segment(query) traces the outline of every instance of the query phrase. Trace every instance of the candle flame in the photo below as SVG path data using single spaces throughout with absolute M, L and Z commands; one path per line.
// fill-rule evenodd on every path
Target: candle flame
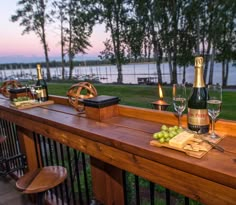
M 174 85 L 173 88 L 172 92 L 174 93 L 172 93 L 173 97 L 176 97 L 176 85 Z
M 163 97 L 163 93 L 162 88 L 160 84 L 158 84 L 158 88 L 159 94 L 160 99 L 163 99 L 164 95 Z

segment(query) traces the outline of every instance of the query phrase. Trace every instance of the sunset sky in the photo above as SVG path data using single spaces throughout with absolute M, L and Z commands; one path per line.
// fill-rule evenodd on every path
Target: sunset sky
M 10 17 L 14 14 L 17 9 L 17 0 L 8 0 L 1 3 L 0 11 L 1 15 L 0 22 L 0 63 L 26 62 L 39 59 L 44 59 L 43 49 L 39 39 L 33 33 L 22 35 L 23 27 L 19 26 L 19 22 L 14 23 L 10 21 Z M 96 25 L 90 41 L 93 47 L 87 51 L 88 54 L 82 57 L 81 54 L 77 54 L 80 59 L 93 58 L 98 56 L 100 51 L 104 49 L 103 42 L 108 35 L 105 32 L 104 26 L 100 25 Z M 50 60 L 53 60 L 55 57 L 60 56 L 59 31 L 56 24 L 53 24 L 47 27 L 47 39 L 49 46 L 50 50 L 49 55 Z

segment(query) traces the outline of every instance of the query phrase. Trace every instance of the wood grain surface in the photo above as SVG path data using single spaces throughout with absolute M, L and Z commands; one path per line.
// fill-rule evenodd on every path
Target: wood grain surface
M 58 166 L 46 166 L 48 167 L 39 168 L 29 172 L 22 176 L 16 183 L 16 185 L 17 189 L 18 189 L 24 193 L 30 194 L 43 192 L 50 189 L 55 187 L 61 183 L 66 179 L 67 175 L 67 171 L 64 167 Z
M 13 105 L 15 104 L 10 103 L 10 106 L 16 109 L 23 110 L 21 109 L 26 109 L 42 106 L 49 105 L 54 103 L 54 101 L 50 100 L 43 102 L 36 102 L 28 104 L 24 104 L 17 106 Z
M 3 99 L 0 100 L 0 117 L 14 123 L 18 126 L 30 131 L 38 133 L 83 152 L 115 168 L 128 171 L 191 198 L 199 201 L 205 204 L 235 204 L 236 198 L 236 164 L 234 160 L 236 157 L 236 121 L 218 120 L 216 124 L 216 132 L 224 138 L 219 144 L 226 151 L 223 153 L 212 148 L 206 155 L 199 159 L 188 156 L 184 153 L 175 150 L 163 148 L 157 148 L 150 145 L 153 133 L 160 131 L 162 124 L 170 125 L 177 125 L 178 119 L 174 113 L 119 105 L 118 110 L 119 115 L 105 120 L 99 121 L 87 118 L 86 115 L 79 115 L 73 108 L 68 106 L 66 102 L 66 98 L 56 98 L 54 104 L 25 110 L 17 110 L 9 107 L 7 101 Z M 99 186 L 104 186 L 104 184 L 93 184 L 95 190 L 99 193 Z M 107 194 L 112 196 L 112 182 L 111 187 L 107 187 Z M 116 205 L 117 195 L 108 201 Z M 183 116 L 183 125 L 186 126 L 186 116 Z M 33 149 L 26 144 L 24 149 Z M 104 200 L 104 195 L 98 193 L 102 200 Z M 115 188 L 119 182 L 113 184 Z M 106 172 L 100 170 L 99 174 Z M 106 177 L 112 176 L 106 173 Z M 115 178 L 119 181 L 119 175 Z

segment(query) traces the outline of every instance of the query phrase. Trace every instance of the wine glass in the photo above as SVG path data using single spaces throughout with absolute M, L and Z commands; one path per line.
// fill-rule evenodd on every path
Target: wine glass
M 178 125 L 181 129 L 182 128 L 181 117 L 183 111 L 185 110 L 186 106 L 186 89 L 185 84 L 173 84 L 173 103 L 175 111 L 178 113 Z
M 211 120 L 211 133 L 210 135 L 212 139 L 216 139 L 220 137 L 216 135 L 215 130 L 215 121 L 219 114 L 220 114 L 222 102 L 222 89 L 221 85 L 217 84 L 215 85 L 208 85 L 208 98 L 207 103 L 208 115 L 210 116 Z
M 34 101 L 36 101 L 35 96 L 36 98 L 37 93 L 35 87 L 35 85 L 31 85 L 30 87 L 30 91 Z

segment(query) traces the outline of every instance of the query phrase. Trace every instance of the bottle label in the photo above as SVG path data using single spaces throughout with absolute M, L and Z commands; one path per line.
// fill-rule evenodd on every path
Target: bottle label
M 202 126 L 204 125 L 208 125 L 209 123 L 209 118 L 207 109 L 194 109 L 188 108 L 188 123 L 192 125 Z
M 43 97 L 43 98 L 47 96 L 46 93 L 46 89 L 43 88 L 41 91 L 41 97 Z

